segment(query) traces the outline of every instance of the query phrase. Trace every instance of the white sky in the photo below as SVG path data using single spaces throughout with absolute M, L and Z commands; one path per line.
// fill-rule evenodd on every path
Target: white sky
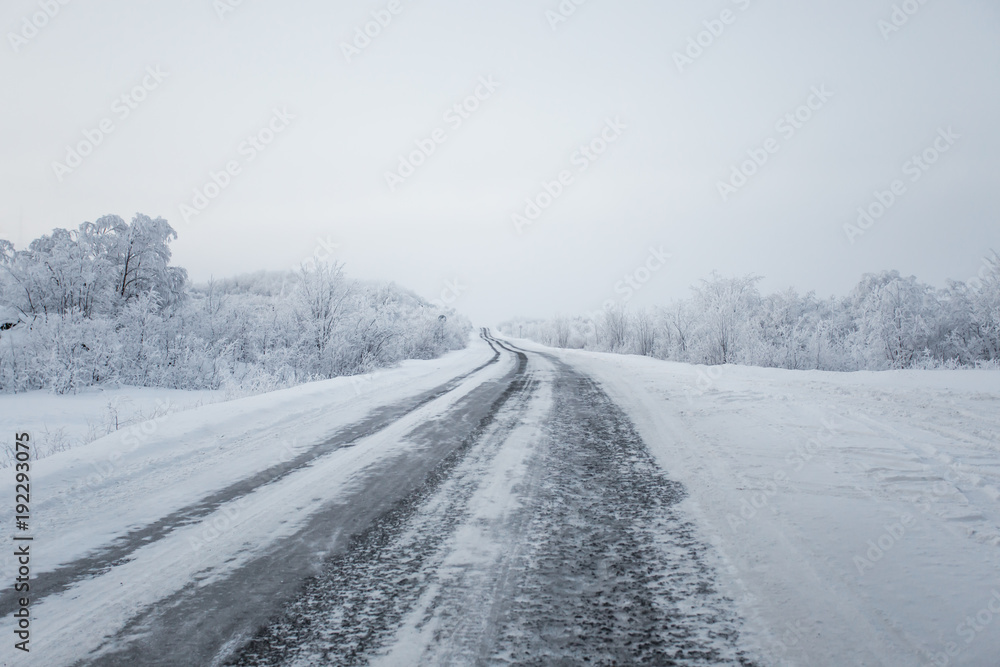
M 179 230 L 173 258 L 197 280 L 294 266 L 329 238 L 352 276 L 393 280 L 433 299 L 455 278 L 465 289 L 454 305 L 485 325 L 515 315 L 539 316 L 585 312 L 616 296 L 614 284 L 645 262 L 651 245 L 673 255 L 633 299 L 637 305 L 667 301 L 710 272 L 764 274 L 763 288 L 844 294 L 867 271 L 895 268 L 934 284 L 974 276 L 990 247 L 1000 250 L 1000 6 L 993 0 L 929 1 L 885 40 L 877 22 L 891 20 L 892 0 L 654 2 L 650 0 L 588 0 L 554 30 L 545 16 L 560 0 L 399 0 L 400 11 L 363 52 L 348 63 L 339 46 L 390 2 L 246 1 L 220 19 L 211 0 L 71 0 L 33 36 L 14 46 L 12 39 L 47 0 L 7 0 L 0 11 L 0 77 L 1 82 L 0 235 L 20 247 L 55 227 L 72 227 L 107 213 L 163 215 Z M 851 245 L 842 227 L 897 178 L 907 189 L 880 220 Z M 716 184 L 772 136 L 781 147 L 744 186 L 723 203 Z M 573 171 L 573 183 L 520 235 L 510 218 L 564 169 Z M 438 127 L 448 139 L 393 193 L 383 175 Z M 205 210 L 185 223 L 179 209 L 230 160 L 241 160 L 242 170 Z M 607 119 L 617 117 L 628 127 L 583 174 L 570 161 L 580 145 L 598 136 Z M 825 86 L 834 95 L 789 139 L 776 130 L 775 121 L 807 101 L 812 86 Z M 115 129 L 60 182 L 52 166 L 107 117 Z M 727 8 L 734 21 L 681 73 L 673 56 Z M 903 171 L 904 162 L 931 145 L 942 126 L 961 136 L 915 183 Z M 276 107 L 296 116 L 251 163 L 238 150 L 246 137 L 266 126 Z M 458 129 L 445 122 L 444 112 L 475 91 L 480 77 L 492 77 L 500 86 Z M 125 119 L 114 104 L 157 66 L 169 74 Z

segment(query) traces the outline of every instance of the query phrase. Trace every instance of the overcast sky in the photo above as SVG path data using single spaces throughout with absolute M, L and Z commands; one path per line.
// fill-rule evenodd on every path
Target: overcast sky
M 357 2 L 214 0 L 9 0 L 0 8 L 3 153 L 0 162 L 0 235 L 20 247 L 42 234 L 114 212 L 128 219 L 137 212 L 167 218 L 179 232 L 173 258 L 196 280 L 292 266 L 328 247 L 354 277 L 393 280 L 433 300 L 457 280 L 461 294 L 453 304 L 484 325 L 509 317 L 582 313 L 624 295 L 614 287 L 627 273 L 646 280 L 631 302 L 640 305 L 668 301 L 711 272 L 764 275 L 762 287 L 844 295 L 865 272 L 894 268 L 934 284 L 974 276 L 989 248 L 1000 250 L 1000 5 L 993 0 L 925 1 L 855 0 L 824 2 L 746 0 L 678 3 L 630 0 L 560 0 L 384 0 Z M 878 197 L 888 204 L 883 216 L 851 232 L 861 206 L 879 213 Z M 671 254 L 663 267 L 645 274 L 651 248 Z M 429 156 L 413 155 L 414 173 L 400 177 L 400 155 L 408 161 L 420 142 Z M 526 199 L 547 205 L 533 221 Z

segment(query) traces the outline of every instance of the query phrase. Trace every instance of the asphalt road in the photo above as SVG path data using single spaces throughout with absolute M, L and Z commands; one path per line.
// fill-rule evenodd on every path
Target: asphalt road
M 482 332 L 496 353 L 488 365 L 506 357 L 511 370 L 498 379 L 485 379 L 442 412 L 401 435 L 412 446 L 364 468 L 338 497 L 310 515 L 294 534 L 259 552 L 226 576 L 197 581 L 135 614 L 125 628 L 76 665 L 575 664 L 752 664 L 740 648 L 739 621 L 729 600 L 717 592 L 705 545 L 678 506 L 685 490 L 656 465 L 623 411 L 590 379 L 551 356 L 519 349 Z M 74 583 L 109 571 L 139 549 L 237 499 L 271 485 L 381 431 L 452 391 L 483 368 L 373 414 L 296 457 L 134 532 L 77 562 L 42 576 L 36 584 L 36 599 L 68 590 Z M 7 614 L 13 599 L 0 598 L 0 612 Z

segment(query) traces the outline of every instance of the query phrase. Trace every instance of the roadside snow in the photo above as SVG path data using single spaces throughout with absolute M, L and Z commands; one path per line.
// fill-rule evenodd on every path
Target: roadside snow
M 108 389 L 91 387 L 75 395 L 58 395 L 39 390 L 18 394 L 0 394 L 0 464 L 0 468 L 9 467 L 12 459 L 15 432 L 30 432 L 34 445 L 33 458 L 43 458 L 53 454 L 87 444 L 116 431 L 171 412 L 176 412 L 226 400 L 226 392 L 209 390 L 193 391 L 131 387 Z
M 522 340 L 520 346 L 550 352 L 596 379 L 631 418 L 669 476 L 685 484 L 691 497 L 685 501 L 726 564 L 729 591 L 750 623 L 749 637 L 772 665 L 996 665 L 1000 649 L 1000 372 L 988 371 L 805 372 L 730 366 L 708 368 L 630 356 L 550 349 Z
M 376 409 L 434 387 L 491 359 L 494 352 L 477 337 L 468 348 L 432 361 L 408 361 L 396 368 L 365 376 L 345 377 L 163 415 L 118 431 L 87 445 L 32 462 L 32 533 L 38 548 L 31 565 L 36 574 L 72 561 L 134 528 L 150 523 L 251 475 L 288 460 Z M 15 565 L 11 555 L 3 555 L 3 577 L 10 577 Z M 13 520 L 13 504 L 0 507 L 0 517 L 6 524 Z M 13 474 L 6 474 L 0 484 L 13 497 Z
M 149 523 L 233 483 L 289 458 L 375 409 L 432 388 L 485 363 L 494 352 L 478 338 L 468 348 L 434 361 L 409 362 L 365 379 L 340 378 L 240 400 L 198 408 L 152 421 L 149 430 L 114 434 L 87 446 L 32 463 L 32 576 L 74 560 L 139 526 Z M 333 451 L 301 469 L 226 504 L 196 523 L 178 528 L 162 538 L 136 550 L 110 570 L 81 580 L 60 593 L 51 595 L 32 605 L 33 652 L 44 656 L 48 665 L 70 664 L 97 647 L 139 611 L 194 582 L 203 585 L 229 573 L 283 537 L 293 534 L 316 509 L 336 498 L 367 467 L 414 446 L 401 437 L 418 424 L 438 416 L 486 378 L 509 371 L 510 362 L 496 364 L 463 381 L 459 387 L 398 420 L 383 431 L 357 441 L 354 446 Z M 4 560 L 3 577 L 12 581 L 15 563 L 8 555 Z M 0 620 L 0 633 L 12 634 L 10 617 Z M 141 582 L 125 591 L 122 581 Z M 11 518 L 9 508 L 2 508 L 4 522 Z

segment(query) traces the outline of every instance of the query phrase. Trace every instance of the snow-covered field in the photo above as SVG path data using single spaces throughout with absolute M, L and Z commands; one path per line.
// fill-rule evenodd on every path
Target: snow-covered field
M 138 387 L 125 387 L 110 389 L 89 387 L 76 394 L 57 395 L 42 389 L 18 394 L 0 394 L 0 441 L 4 445 L 0 454 L 0 466 L 10 466 L 15 431 L 28 431 L 34 440 L 35 448 L 34 454 L 40 458 L 89 443 L 116 431 L 167 414 L 226 400 L 226 392 L 208 390 L 194 391 Z
M 520 346 L 552 352 L 595 379 L 631 417 L 669 477 L 684 483 L 690 495 L 686 504 L 724 560 L 731 594 L 750 623 L 750 635 L 773 664 L 822 665 L 1000 665 L 1000 373 L 993 371 L 802 372 L 732 366 L 700 367 L 631 356 L 552 350 L 520 339 Z

